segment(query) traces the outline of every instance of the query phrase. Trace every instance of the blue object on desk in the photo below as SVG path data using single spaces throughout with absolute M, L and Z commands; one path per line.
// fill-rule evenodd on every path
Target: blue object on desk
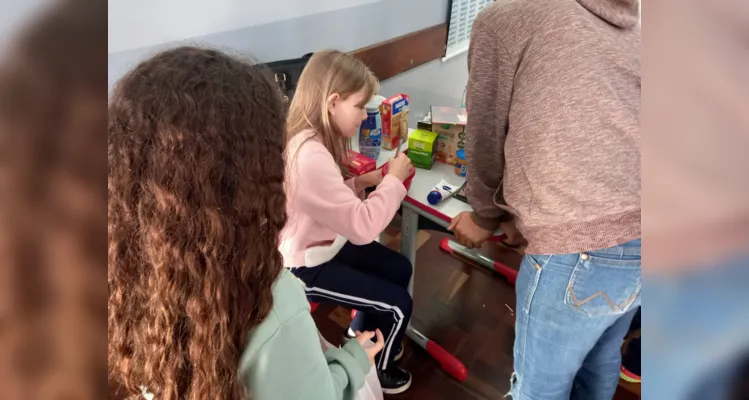
M 449 183 L 442 179 L 427 196 L 427 200 L 430 205 L 435 205 L 448 198 L 454 195 L 458 191 L 462 190 L 463 186 L 457 187 Z
M 382 140 L 382 126 L 381 117 L 379 109 L 379 104 L 384 98 L 381 96 L 374 96 L 366 106 L 367 118 L 360 124 L 359 139 L 359 152 L 364 155 L 374 160 L 378 159 L 380 153 Z
M 437 204 L 441 201 L 443 197 L 441 193 L 439 191 L 433 190 L 428 194 L 427 199 L 428 203 L 432 205 L 436 205 Z

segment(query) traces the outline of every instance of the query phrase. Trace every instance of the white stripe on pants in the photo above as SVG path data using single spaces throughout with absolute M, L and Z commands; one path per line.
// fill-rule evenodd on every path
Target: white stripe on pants
M 401 328 L 404 317 L 402 312 L 399 307 L 380 302 L 370 300 L 349 295 L 334 292 L 320 288 L 311 288 L 304 285 L 305 292 L 309 295 L 331 299 L 341 303 L 349 304 L 355 307 L 363 306 L 381 311 L 389 311 L 393 314 L 395 321 L 394 325 L 385 341 L 383 352 L 379 365 L 376 367 L 379 369 L 386 369 L 392 346 L 392 339 L 397 331 Z M 366 312 L 366 309 L 361 310 Z

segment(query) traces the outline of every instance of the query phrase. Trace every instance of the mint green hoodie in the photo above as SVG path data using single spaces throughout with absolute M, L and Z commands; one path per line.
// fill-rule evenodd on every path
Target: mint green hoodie
M 362 346 L 355 340 L 349 341 L 345 346 L 322 351 L 317 329 L 310 313 L 310 308 L 301 283 L 285 268 L 273 286 L 273 307 L 269 316 L 250 333 L 249 341 L 240 361 L 239 373 L 248 386 L 253 400 L 315 400 L 354 399 L 364 384 L 366 374 L 370 369 L 369 360 Z

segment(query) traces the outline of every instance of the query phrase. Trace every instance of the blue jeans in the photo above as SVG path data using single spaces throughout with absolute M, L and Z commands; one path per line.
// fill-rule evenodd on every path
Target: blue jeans
M 621 359 L 621 345 L 640 302 L 641 276 L 641 243 L 639 239 L 621 245 L 585 253 L 557 255 L 526 255 L 523 259 L 516 284 L 517 303 L 514 351 L 514 371 L 511 390 L 512 400 L 567 400 L 571 398 L 585 400 L 603 400 L 613 398 L 618 382 Z
M 642 318 L 646 331 L 643 335 L 642 373 L 648 383 L 642 387 L 643 398 L 650 399 L 703 400 L 726 399 L 734 379 L 743 379 L 735 375 L 738 364 L 749 356 L 749 288 L 749 254 L 728 256 L 725 260 L 716 259 L 708 266 L 675 276 L 646 276 L 645 285 L 648 295 L 647 305 Z

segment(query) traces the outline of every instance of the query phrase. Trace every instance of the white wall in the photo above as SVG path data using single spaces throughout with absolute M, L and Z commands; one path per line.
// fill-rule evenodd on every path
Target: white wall
M 246 55 L 262 62 L 298 57 L 304 54 L 328 48 L 350 51 L 445 22 L 448 0 L 262 0 L 218 0 L 216 4 L 205 0 L 180 0 L 185 3 L 184 9 L 170 10 L 177 0 L 110 0 L 109 5 L 109 86 L 139 61 L 161 50 L 180 44 L 197 44 Z M 214 8 L 209 17 L 201 15 L 209 3 Z
M 144 47 L 151 46 L 259 25 L 260 25 L 379 2 L 379 0 L 210 0 L 108 0 L 109 54 Z
M 381 83 L 381 95 L 386 96 L 391 96 L 400 92 L 406 93 L 410 96 L 409 126 L 415 127 L 417 121 L 422 119 L 430 109 L 432 105 L 459 107 L 461 105 L 463 92 L 467 83 L 468 76 L 467 69 L 467 53 L 463 53 L 444 62 L 436 60 L 395 76 Z
M 302 56 L 306 53 L 328 48 L 350 51 L 446 22 L 449 2 L 445 0 L 218 0 L 213 4 L 207 0 L 109 0 L 109 86 L 141 60 L 163 49 L 186 43 L 211 46 L 227 51 L 246 55 L 263 62 Z M 408 71 L 382 82 L 381 95 L 388 96 L 401 92 L 409 94 L 411 100 L 410 125 L 415 126 L 417 120 L 427 113 L 431 105 L 459 106 L 467 78 L 466 56 L 464 54 L 443 62 L 436 60 Z

